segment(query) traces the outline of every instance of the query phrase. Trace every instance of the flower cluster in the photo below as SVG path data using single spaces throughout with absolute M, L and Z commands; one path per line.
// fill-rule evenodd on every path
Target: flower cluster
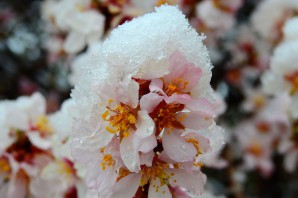
M 77 162 L 87 167 L 86 178 L 87 185 L 93 193 L 98 193 L 100 197 L 131 197 L 146 194 L 150 197 L 163 196 L 168 197 L 175 196 L 175 188 L 184 188 L 185 193 L 200 195 L 203 191 L 206 178 L 201 169 L 205 162 L 211 164 L 212 158 L 216 158 L 213 153 L 219 150 L 223 142 L 221 129 L 215 125 L 214 120 L 216 113 L 212 98 L 212 89 L 208 87 L 210 78 L 209 73 L 211 68 L 206 51 L 199 36 L 189 27 L 188 23 L 180 11 L 176 7 L 162 6 L 155 12 L 136 19 L 119 27 L 111 33 L 111 35 L 102 45 L 102 63 L 98 68 L 93 66 L 86 69 L 90 76 L 79 81 L 73 92 L 78 108 L 82 107 L 82 114 L 77 118 L 76 133 L 72 146 L 73 154 Z M 165 37 L 160 37 L 159 33 L 151 29 L 156 23 Z M 152 46 L 152 40 L 158 40 L 159 44 Z M 202 45 L 191 46 L 192 41 Z M 202 93 L 202 88 L 210 90 Z M 142 23 L 142 29 L 139 28 Z
M 45 100 L 41 94 L 36 93 L 29 97 L 21 97 L 14 101 L 4 101 L 0 103 L 1 119 L 1 139 L 2 141 L 0 151 L 0 168 L 1 178 L 0 182 L 1 186 L 0 197 L 25 197 L 29 196 L 40 197 L 51 197 L 56 196 L 60 197 L 70 195 L 77 195 L 79 185 L 84 189 L 83 184 L 79 184 L 80 181 L 70 155 L 66 151 L 63 147 L 68 144 L 69 131 L 64 134 L 61 128 L 56 125 L 56 121 L 58 114 L 61 118 L 62 112 L 58 112 L 53 115 L 46 115 L 45 108 Z M 51 189 L 47 188 L 51 185 Z
M 297 179 L 297 174 L 288 174 L 297 170 L 298 154 L 298 50 L 298 36 L 297 0 L 121 0 L 47 0 L 40 2 L 30 1 L 21 8 L 14 1 L 0 2 L 0 98 L 16 99 L 0 101 L 0 123 L 2 127 L 0 134 L 0 197 L 8 198 L 41 197 L 73 198 L 120 197 L 134 198 L 151 197 L 215 197 L 222 194 L 228 197 L 297 197 L 297 190 L 292 187 Z M 40 15 L 35 14 L 39 9 Z

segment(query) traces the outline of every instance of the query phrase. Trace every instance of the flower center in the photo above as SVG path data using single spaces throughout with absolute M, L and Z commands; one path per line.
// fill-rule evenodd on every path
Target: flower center
M 5 157 L 0 157 L 0 172 L 2 172 L 9 173 L 11 170 L 8 159 Z
M 76 170 L 75 170 L 73 162 L 66 158 L 65 158 L 62 160 L 57 162 L 60 164 L 61 170 L 61 174 L 65 174 L 68 180 L 70 180 L 73 176 L 74 175 L 76 174 Z
M 38 131 L 42 137 L 48 137 L 48 136 L 53 134 L 52 129 L 46 116 L 41 116 L 39 117 L 38 117 L 34 125 L 32 127 L 31 125 L 31 130 Z
M 288 81 L 291 85 L 290 94 L 292 95 L 296 95 L 294 94 L 298 93 L 298 71 L 295 72 L 287 75 L 284 76 L 286 77 L 284 77 L 286 81 Z
M 104 120 L 109 122 L 109 124 L 105 129 L 109 132 L 113 134 L 115 134 L 119 132 L 120 137 L 127 137 L 129 134 L 128 130 L 131 128 L 136 129 L 135 125 L 137 117 L 137 109 L 133 109 L 127 105 L 126 105 L 122 103 L 113 108 L 108 107 L 110 106 L 105 107 L 108 109 L 102 114 L 103 121 Z
M 184 109 L 184 105 L 182 104 L 168 104 L 164 101 L 163 101 L 149 114 L 151 118 L 152 118 L 156 125 L 156 135 L 158 136 L 163 129 L 165 128 L 169 128 L 173 129 L 174 128 L 181 129 L 185 129 L 184 125 L 181 124 L 178 120 L 176 116 L 176 113 L 181 111 Z
M 270 131 L 270 125 L 266 122 L 260 122 L 256 124 L 256 127 L 260 133 L 266 133 Z
M 263 152 L 261 147 L 260 144 L 256 143 L 252 143 L 248 149 L 248 152 L 255 156 L 260 156 L 262 153 Z
M 155 4 L 156 7 L 158 7 L 164 4 L 173 5 L 177 5 L 178 1 L 176 0 L 157 0 Z
M 213 0 L 212 2 L 214 6 L 215 7 L 222 11 L 227 13 L 231 13 L 232 11 L 232 9 L 228 7 L 228 6 L 223 4 L 221 1 L 222 0 Z
M 161 184 L 161 185 L 168 184 L 169 184 L 169 181 L 170 175 L 165 172 L 165 169 L 170 167 L 169 166 L 168 164 L 164 162 L 154 161 L 152 166 L 150 167 L 145 166 L 141 166 L 141 171 L 142 177 L 140 182 L 140 186 L 144 186 L 150 182 L 155 179 L 159 179 Z
M 262 108 L 265 104 L 266 102 L 264 96 L 260 95 L 257 95 L 253 97 L 254 106 L 258 109 Z
M 16 131 L 16 142 L 15 142 L 6 149 L 6 152 L 11 154 L 15 159 L 16 161 L 21 162 L 33 163 L 33 159 L 37 154 L 46 153 L 46 152 L 36 147 L 31 143 L 29 139 L 23 131 Z
M 184 93 L 186 88 L 189 83 L 188 81 L 184 81 L 182 78 L 178 78 L 176 79 L 175 79 L 171 82 L 167 83 L 167 84 L 164 89 L 164 92 L 169 96 L 170 96 L 175 93 L 180 94 Z

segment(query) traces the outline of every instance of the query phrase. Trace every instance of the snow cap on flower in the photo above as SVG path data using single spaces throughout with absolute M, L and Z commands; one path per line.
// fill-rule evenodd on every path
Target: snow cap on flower
M 202 43 L 204 36 L 200 36 L 194 29 L 190 27 L 188 21 L 179 9 L 173 6 L 163 6 L 156 8 L 156 12 L 147 14 L 122 25 L 112 31 L 110 37 L 102 44 L 102 57 L 101 61 L 84 66 L 75 88 L 72 93 L 72 96 L 79 105 L 80 111 L 85 112 L 81 115 L 88 117 L 95 115 L 93 110 L 97 108 L 103 95 L 102 92 L 106 92 L 103 88 L 103 84 L 109 84 L 113 86 L 117 83 L 133 76 L 137 78 L 147 79 L 160 77 L 169 72 L 169 60 L 171 55 L 175 52 L 181 53 L 189 63 L 193 63 L 202 70 L 202 76 L 198 85 L 192 92 L 193 95 L 198 95 L 206 97 L 213 98 L 210 83 L 212 66 L 208 54 L 206 47 Z M 101 56 L 97 53 L 96 56 Z
M 82 71 L 84 70 L 84 67 L 90 67 L 90 65 L 97 65 L 101 60 L 101 42 L 95 42 L 91 44 L 88 47 L 87 51 L 79 55 L 72 61 L 71 66 L 71 73 L 69 77 L 69 80 L 72 85 L 73 85 L 77 84 L 80 79 L 82 75 Z
M 203 71 L 203 77 L 206 82 L 199 85 L 206 86 L 210 81 L 212 64 L 211 65 L 207 50 L 202 41 L 204 37 L 199 35 L 195 30 L 191 28 L 186 18 L 178 8 L 173 6 L 160 6 L 162 7 L 155 8 L 156 12 L 147 14 L 141 17 L 134 19 L 130 22 L 120 26 L 116 29 L 112 31 L 110 36 L 103 44 L 103 52 L 110 69 L 114 69 L 118 79 L 120 79 L 128 74 L 142 79 L 157 78 L 162 76 L 169 72 L 168 59 L 174 52 L 178 51 L 185 57 L 187 61 L 199 66 Z
M 86 179 L 89 190 L 97 190 L 101 197 L 132 197 L 137 193 L 141 193 L 138 189 L 149 187 L 149 197 L 160 196 L 170 196 L 170 188 L 175 187 L 182 187 L 193 193 L 198 195 L 202 193 L 206 178 L 200 170 L 201 166 L 217 152 L 222 145 L 222 130 L 218 129 L 213 120 L 216 114 L 212 101 L 213 91 L 210 85 L 211 71 L 212 66 L 206 48 L 202 42 L 203 37 L 198 35 L 195 30 L 191 28 L 186 18 L 177 7 L 169 6 L 160 6 L 156 11 L 133 20 L 118 27 L 102 45 L 102 58 L 100 62 L 89 65 L 85 68 L 72 93 L 80 113 L 75 123 L 75 135 L 72 145 L 73 155 L 76 161 L 87 167 Z M 209 153 L 202 159 L 197 156 Z M 174 166 L 177 162 L 182 166 Z

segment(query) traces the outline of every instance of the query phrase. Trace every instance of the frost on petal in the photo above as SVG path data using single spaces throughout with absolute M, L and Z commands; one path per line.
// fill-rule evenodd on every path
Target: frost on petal
M 165 131 L 163 135 L 163 140 L 162 138 L 163 144 L 163 146 L 164 150 L 171 159 L 177 162 L 182 162 L 193 161 L 195 156 L 198 153 L 193 145 L 194 144 L 189 143 L 181 137 L 179 133 L 176 131 Z
M 161 183 L 159 179 L 153 179 L 150 183 L 150 185 L 148 193 L 148 197 L 151 198 L 171 198 L 172 196 L 171 192 L 169 190 L 168 186 L 164 184 L 165 185 L 161 185 Z

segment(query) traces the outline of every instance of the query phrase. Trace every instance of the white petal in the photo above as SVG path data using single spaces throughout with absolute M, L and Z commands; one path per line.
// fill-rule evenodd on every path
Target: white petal
M 124 163 L 128 169 L 132 172 L 139 172 L 140 168 L 140 160 L 138 151 L 136 146 L 134 143 L 134 136 L 135 135 L 131 134 L 127 137 L 123 138 L 120 144 L 120 151 L 121 157 Z
M 141 174 L 131 174 L 123 178 L 114 185 L 112 189 L 112 193 L 110 197 L 111 198 L 132 198 L 135 194 L 139 186 L 140 181 L 141 177 Z
M 206 182 L 206 176 L 200 172 L 196 171 L 194 171 L 191 173 L 184 171 L 186 170 L 176 169 L 168 169 L 168 173 L 169 172 L 174 176 L 171 176 L 170 181 L 171 186 L 174 186 L 172 187 L 178 186 L 186 189 L 192 193 L 196 195 L 200 195 L 204 190 L 204 186 Z
M 146 110 L 147 112 L 151 113 L 158 104 L 162 101 L 164 97 L 162 96 L 160 96 L 154 93 L 149 93 L 145 95 L 140 99 L 140 105 L 142 110 Z
M 196 148 L 192 145 L 194 144 L 189 143 L 178 134 L 177 131 L 171 131 L 169 132 L 165 131 L 162 141 L 164 150 L 171 159 L 177 162 L 182 162 L 193 161 L 197 153 Z
M 51 140 L 50 139 L 42 138 L 39 133 L 38 131 L 34 131 L 27 133 L 28 138 L 29 138 L 33 145 L 41 149 L 46 150 L 50 148 L 52 144 Z
M 149 136 L 153 134 L 155 129 L 155 125 L 151 117 L 149 116 L 147 111 L 139 111 L 138 114 L 138 119 L 136 125 L 137 130 L 136 130 L 135 134 L 140 137 L 142 137 L 144 138 Z
M 63 46 L 64 50 L 68 53 L 70 54 L 74 54 L 80 51 L 84 48 L 85 44 L 86 44 L 85 37 L 83 34 L 73 31 L 70 33 L 69 33 Z

